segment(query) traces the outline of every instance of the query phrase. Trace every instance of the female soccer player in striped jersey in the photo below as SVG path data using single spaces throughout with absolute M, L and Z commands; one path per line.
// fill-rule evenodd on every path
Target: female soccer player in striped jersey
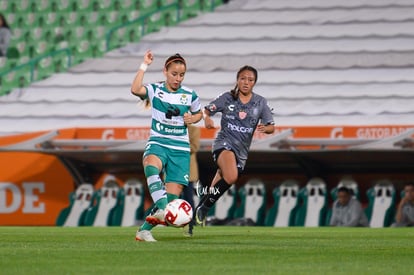
M 163 70 L 165 81 L 143 85 L 144 73 L 153 60 L 153 53 L 149 50 L 145 53 L 143 61 L 133 81 L 131 88 L 132 93 L 151 104 L 152 116 L 150 134 L 143 156 L 143 166 L 150 194 L 155 204 L 152 212 L 146 218 L 146 222 L 136 231 L 136 240 L 143 241 L 156 241 L 153 237 L 150 230 L 157 224 L 164 224 L 164 210 L 168 202 L 180 196 L 184 185 L 188 184 L 189 175 L 190 153 L 189 139 L 186 125 L 196 123 L 202 119 L 201 105 L 196 92 L 182 85 L 186 71 L 186 63 L 183 57 L 178 54 L 169 57 L 165 62 Z M 161 172 L 165 175 L 165 185 L 161 177 Z
M 205 115 L 204 119 L 206 128 L 214 128 L 214 123 L 210 116 L 220 112 L 222 113 L 221 120 L 221 128 L 213 144 L 213 158 L 218 167 L 217 171 L 209 189 L 209 193 L 205 194 L 196 209 L 195 214 L 195 219 L 198 225 L 204 225 L 207 214 L 209 210 L 220 197 L 236 182 L 246 163 L 254 132 L 256 131 L 267 134 L 274 133 L 274 123 L 272 111 L 269 107 L 265 98 L 253 92 L 253 88 L 257 81 L 258 74 L 256 69 L 250 66 L 244 66 L 237 72 L 237 82 L 235 88 L 228 92 L 223 93 L 206 106 L 204 110 Z

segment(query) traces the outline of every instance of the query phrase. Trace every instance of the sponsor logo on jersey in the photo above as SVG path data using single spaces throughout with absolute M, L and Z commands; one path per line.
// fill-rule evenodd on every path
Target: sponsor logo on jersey
M 251 133 L 253 132 L 253 128 L 243 127 L 244 126 L 235 125 L 231 123 L 227 123 L 227 126 L 230 130 L 242 133 Z
M 159 124 L 161 123 L 156 123 L 155 127 L 157 131 L 163 134 L 183 134 L 185 133 L 185 129 L 183 128 L 172 128 L 168 127 L 165 125 Z

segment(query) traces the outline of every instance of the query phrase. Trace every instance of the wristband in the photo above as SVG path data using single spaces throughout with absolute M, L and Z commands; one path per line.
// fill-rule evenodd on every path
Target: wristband
M 145 72 L 147 70 L 148 66 L 147 64 L 143 63 L 142 62 L 139 68 L 141 70 Z

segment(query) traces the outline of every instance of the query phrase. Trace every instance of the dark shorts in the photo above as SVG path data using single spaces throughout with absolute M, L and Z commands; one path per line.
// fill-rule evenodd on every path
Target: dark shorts
M 244 170 L 244 168 L 240 162 L 238 158 L 236 153 L 235 153 L 233 149 L 229 148 L 221 148 L 214 151 L 213 152 L 213 159 L 217 167 L 218 167 L 217 161 L 219 156 L 220 155 L 222 151 L 226 150 L 228 151 L 232 151 L 234 153 L 236 160 L 238 172 L 239 176 Z

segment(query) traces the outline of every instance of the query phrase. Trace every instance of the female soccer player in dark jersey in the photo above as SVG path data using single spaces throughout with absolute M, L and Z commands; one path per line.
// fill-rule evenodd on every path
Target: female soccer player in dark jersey
M 269 107 L 265 98 L 253 92 L 253 88 L 257 81 L 258 75 L 256 69 L 250 66 L 244 66 L 237 72 L 237 83 L 234 89 L 219 96 L 204 108 L 205 128 L 214 128 L 214 122 L 210 117 L 219 112 L 222 114 L 221 121 L 221 128 L 213 144 L 213 158 L 218 167 L 217 171 L 209 189 L 214 191 L 204 195 L 196 209 L 195 214 L 195 219 L 198 225 L 204 225 L 207 214 L 209 210 L 214 204 L 237 180 L 239 175 L 243 170 L 248 157 L 248 153 L 253 137 L 254 131 L 269 134 L 274 132 L 274 123 L 272 111 Z
M 163 71 L 166 81 L 143 85 L 144 73 L 153 60 L 153 55 L 151 51 L 147 51 L 131 86 L 131 92 L 142 99 L 150 101 L 152 113 L 150 136 L 143 155 L 143 166 L 150 194 L 155 204 L 154 211 L 146 217 L 146 222 L 136 231 L 136 240 L 143 241 L 156 241 L 150 231 L 156 224 L 164 224 L 164 210 L 168 202 L 178 197 L 181 193 L 184 186 L 188 185 L 190 157 L 190 149 L 187 125 L 197 122 L 203 118 L 199 98 L 195 92 L 182 84 L 186 70 L 186 63 L 183 57 L 178 54 L 169 57 L 165 62 Z M 159 174 L 163 172 L 165 176 L 165 185 Z

